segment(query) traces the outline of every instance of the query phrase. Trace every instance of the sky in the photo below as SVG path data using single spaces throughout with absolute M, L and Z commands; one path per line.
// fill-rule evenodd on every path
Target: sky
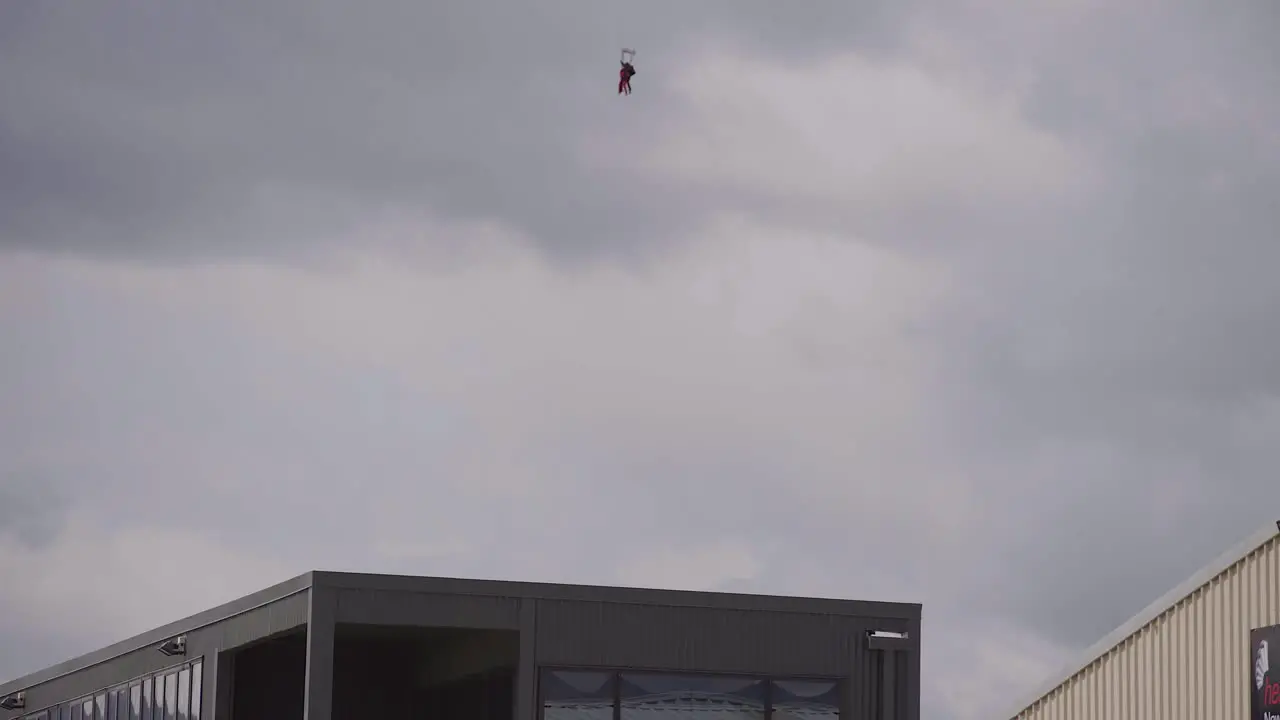
M 0 678 L 12 678 L 314 568 L 833 596 L 924 603 L 924 718 L 992 720 L 1066 661 L 1280 511 L 1280 337 L 1277 333 L 1280 196 L 1280 6 L 1273 1 L 907 0 L 853 2 L 492 0 L 231 0 L 215 3 L 12 1 L 0 4 L 0 574 Z M 637 49 L 633 95 L 615 94 L 619 47 Z

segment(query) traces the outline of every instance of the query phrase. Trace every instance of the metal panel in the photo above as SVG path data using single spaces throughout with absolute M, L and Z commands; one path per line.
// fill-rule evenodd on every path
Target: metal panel
M 307 592 L 303 591 L 250 611 L 187 631 L 187 653 L 185 657 L 167 657 L 155 649 L 158 644 L 172 635 L 144 635 L 154 642 L 109 659 L 90 664 L 78 670 L 55 674 L 48 670 L 31 677 L 51 676 L 48 680 L 24 687 L 20 686 L 27 678 L 8 684 L 13 690 L 24 689 L 27 693 L 26 713 L 103 689 L 197 657 L 213 658 L 216 651 L 254 642 L 305 625 L 307 617 Z M 21 712 L 0 711 L 0 718 L 6 719 L 22 716 Z M 203 689 L 205 698 L 212 698 L 207 687 Z
M 585 665 L 663 669 L 843 676 L 868 652 L 865 646 L 866 619 L 835 615 L 748 612 L 596 602 L 539 601 L 536 640 L 539 665 Z
M 1274 536 L 1238 561 L 1227 567 L 1025 709 L 1012 716 L 1015 720 L 1235 720 L 1249 716 L 1250 632 L 1251 628 L 1280 624 L 1280 536 Z
M 448 627 L 519 630 L 520 599 L 514 597 L 462 595 L 377 590 L 337 589 L 337 623 Z

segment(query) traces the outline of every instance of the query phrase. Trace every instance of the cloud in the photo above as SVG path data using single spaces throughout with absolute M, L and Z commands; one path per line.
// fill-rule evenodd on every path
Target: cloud
M 1017 96 L 986 95 L 906 63 L 879 62 L 851 53 L 787 67 L 727 50 L 707 51 L 690 63 L 673 88 L 685 107 L 648 146 L 633 154 L 616 152 L 613 138 L 602 134 L 592 148 L 601 163 L 626 167 L 632 163 L 671 182 L 687 184 L 703 192 L 845 206 L 855 218 L 893 222 L 936 206 L 1042 203 L 1064 193 L 1083 180 L 1088 161 L 1059 139 L 1029 124 L 1020 114 Z
M 751 2 L 661 6 L 377 3 L 373 6 L 276 2 L 216 7 L 126 2 L 72 9 L 49 3 L 0 4 L 0 493 L 7 509 L 0 558 L 30 582 L 3 593 L 0 668 L 14 675 L 312 567 L 681 586 L 924 601 L 928 717 L 962 720 L 1001 705 L 1272 515 L 1280 357 L 1272 336 L 1280 169 L 1273 4 L 1217 8 L 1048 2 L 1012 9 L 981 0 L 797 7 Z M 177 595 L 138 575 L 136 556 L 179 569 L 172 546 L 218 570 Z M 103 574 L 145 584 L 148 598 L 99 603 L 82 583 Z M 612 95 L 613 57 L 621 43 L 641 49 L 635 96 Z
M 197 530 L 157 526 L 126 515 L 95 512 L 95 507 L 82 507 L 65 519 L 53 544 L 35 549 L 11 542 L 0 542 L 0 573 L 9 580 L 0 603 L 6 619 L 6 633 L 22 632 L 29 641 L 12 647 L 32 649 L 36 656 L 7 652 L 0 660 L 8 678 L 37 668 L 31 662 L 52 664 L 210 607 L 210 602 L 225 602 L 284 579 L 287 568 L 255 554 L 247 547 L 225 547 Z M 53 648 L 37 649 L 30 640 L 52 639 Z

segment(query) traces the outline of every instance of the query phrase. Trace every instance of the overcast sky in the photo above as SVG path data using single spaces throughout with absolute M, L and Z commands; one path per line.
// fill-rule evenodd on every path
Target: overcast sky
M 1272 0 L 772 1 L 234 0 L 216 2 L 8 0 L 0 11 L 0 678 L 17 676 L 313 568 L 761 591 L 924 602 L 925 718 L 990 720 L 1056 667 L 1280 511 L 1280 282 L 1280 43 L 1280 5 Z M 615 95 L 618 48 L 638 49 L 633 96 Z

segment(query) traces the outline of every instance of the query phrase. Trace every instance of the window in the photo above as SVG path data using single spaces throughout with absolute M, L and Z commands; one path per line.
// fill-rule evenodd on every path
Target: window
M 772 720 L 838 720 L 840 712 L 839 684 L 832 681 L 788 680 L 774 680 L 771 687 Z
M 541 681 L 541 690 L 543 706 L 543 720 L 614 720 L 615 672 L 554 671 L 544 671 Z
M 200 720 L 201 715 L 202 691 L 202 663 L 198 661 L 193 664 L 192 671 L 191 703 L 189 716 L 190 720 Z
M 758 678 L 696 675 L 621 673 L 619 687 L 621 720 L 765 720 L 764 698 L 766 682 Z
M 202 661 L 198 659 L 189 663 L 170 668 L 165 674 L 149 676 L 24 716 L 18 720 L 199 720 L 202 691 Z
M 177 673 L 170 673 L 165 676 L 165 693 L 164 698 L 165 716 L 165 720 L 177 720 Z
M 141 720 L 142 704 L 142 683 L 133 683 L 129 689 L 129 711 L 128 720 Z
M 189 713 L 190 692 L 191 684 L 191 671 L 189 666 L 180 670 L 177 675 L 177 702 L 176 709 L 178 720 L 186 720 Z
M 141 720 L 152 720 L 152 709 L 154 702 L 154 683 L 152 678 L 147 678 L 143 680 L 142 687 Z

